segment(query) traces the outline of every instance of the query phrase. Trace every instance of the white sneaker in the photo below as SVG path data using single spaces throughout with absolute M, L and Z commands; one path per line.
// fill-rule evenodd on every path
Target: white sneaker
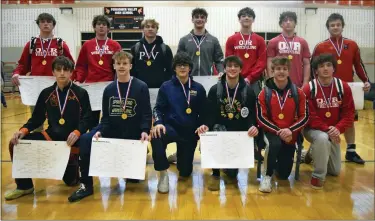
M 168 162 L 171 163 L 176 163 L 177 161 L 177 154 L 175 151 L 175 153 L 169 156 L 168 158 Z
M 269 176 L 263 176 L 260 184 L 259 191 L 265 193 L 270 193 L 272 190 L 272 186 L 271 182 L 272 178 Z
M 168 172 L 164 172 L 166 173 L 160 173 L 160 175 L 158 185 L 158 191 L 161 193 L 168 193 L 169 191 L 169 179 Z

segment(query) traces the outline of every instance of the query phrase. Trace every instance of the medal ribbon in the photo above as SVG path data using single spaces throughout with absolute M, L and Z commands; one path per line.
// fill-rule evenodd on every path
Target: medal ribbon
M 184 94 L 187 100 L 188 107 L 190 104 L 190 92 L 191 84 L 191 80 L 189 77 L 189 82 L 188 93 L 189 91 L 188 95 L 187 95 L 184 85 L 180 82 L 182 81 L 179 81 L 183 89 Z
M 190 33 L 191 37 L 192 35 L 193 40 L 196 45 L 197 48 L 200 52 L 200 46 L 203 42 L 206 37 L 206 35 L 203 36 L 199 42 L 199 45 L 198 43 L 195 36 L 194 35 Z
M 280 35 L 283 37 L 283 38 L 289 50 L 289 53 L 292 54 L 293 54 L 293 51 L 290 45 L 289 46 L 289 42 L 288 42 L 283 34 Z M 294 42 L 295 36 L 294 35 L 291 43 L 293 47 L 294 46 Z
M 329 39 L 331 43 L 335 49 L 339 58 L 341 56 L 341 54 L 343 47 L 343 43 L 344 39 L 342 36 L 341 46 L 339 50 L 339 47 L 338 49 L 339 45 L 338 46 L 337 48 L 333 42 L 332 41 L 330 37 Z M 337 38 L 336 40 L 337 44 L 338 44 Z
M 49 42 L 48 47 L 46 50 L 47 51 L 44 51 L 44 47 L 43 42 L 41 36 L 39 36 L 40 41 L 43 55 L 44 59 L 45 59 L 50 48 L 52 40 L 54 39 L 52 38 L 53 39 L 48 39 Z
M 58 87 L 57 85 L 55 91 L 56 89 L 56 91 L 58 102 L 61 115 L 61 118 L 63 118 L 63 114 L 65 110 L 66 106 L 69 93 L 71 85 L 72 85 L 72 82 L 70 82 L 70 85 L 68 90 L 67 91 L 67 92 L 63 106 L 62 108 L 61 106 L 59 96 Z
M 285 102 L 289 94 L 290 90 L 289 89 L 285 96 L 282 100 L 282 104 L 280 101 L 281 100 L 279 95 L 277 91 L 276 94 L 278 99 L 279 105 L 281 109 L 281 113 L 283 110 L 283 108 L 285 104 Z
M 98 48 L 100 56 L 100 60 L 104 52 L 104 48 L 107 44 L 108 38 L 107 36 L 105 43 L 102 45 L 101 49 L 99 46 L 97 37 L 96 39 L 95 37 L 96 41 L 96 44 Z
M 232 101 L 230 98 L 228 86 L 228 84 L 226 81 L 226 89 L 228 101 L 231 106 L 231 107 L 233 110 L 233 106 L 236 95 L 238 90 L 239 84 L 238 82 L 235 89 L 234 95 L 232 99 Z
M 131 77 L 129 83 L 126 94 L 124 105 L 123 104 L 122 108 L 125 113 L 126 105 L 126 104 L 130 90 L 133 77 Z M 120 103 L 122 102 L 122 98 L 119 85 L 119 81 L 117 79 L 117 90 L 120 101 Z
M 251 37 L 252 37 L 252 33 L 250 33 L 247 41 L 246 42 L 243 35 L 240 31 L 240 34 L 242 38 L 243 42 L 244 40 L 245 46 L 245 53 L 247 53 L 248 49 L 247 47 L 246 47 L 249 42 L 249 46 L 250 45 Z
M 144 44 L 143 43 L 143 47 L 145 51 L 146 55 L 149 61 L 150 59 L 152 54 L 155 48 L 156 44 L 154 45 L 150 53 L 150 55 L 148 52 Z
M 320 82 L 321 81 L 317 80 L 319 86 L 322 92 L 324 98 L 326 102 L 328 107 L 327 106 L 328 110 L 331 106 L 332 93 L 333 89 L 333 84 L 335 83 L 331 82 L 331 88 L 329 100 L 327 100 L 327 99 L 324 92 Z

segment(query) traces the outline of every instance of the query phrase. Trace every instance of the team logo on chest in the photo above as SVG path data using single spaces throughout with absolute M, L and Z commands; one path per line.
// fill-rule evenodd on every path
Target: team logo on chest
M 300 54 L 301 50 L 301 46 L 300 42 L 289 42 L 288 41 L 289 47 L 285 41 L 280 41 L 278 44 L 278 49 L 280 54 L 290 54 L 288 53 L 296 54 Z
M 111 96 L 109 102 L 109 116 L 121 116 L 124 112 L 127 116 L 127 118 L 130 118 L 135 116 L 136 114 L 135 109 L 137 105 L 137 104 L 136 100 L 132 98 L 128 98 L 126 102 L 125 109 L 125 113 L 123 109 L 125 99 L 124 98 L 120 100 L 118 97 Z

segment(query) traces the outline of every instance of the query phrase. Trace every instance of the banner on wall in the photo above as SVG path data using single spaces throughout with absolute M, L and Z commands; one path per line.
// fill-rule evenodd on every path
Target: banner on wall
M 105 15 L 110 19 L 111 25 L 111 29 L 118 30 L 140 29 L 141 23 L 143 21 L 144 17 L 144 8 L 142 7 L 104 7 L 104 15 Z

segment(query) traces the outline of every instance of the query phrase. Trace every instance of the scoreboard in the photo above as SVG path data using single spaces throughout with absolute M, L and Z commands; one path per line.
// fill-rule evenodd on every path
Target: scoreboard
M 105 15 L 109 18 L 111 25 L 110 29 L 113 30 L 134 30 L 141 29 L 141 23 L 144 19 L 144 14 L 143 7 L 104 7 L 104 15 Z

